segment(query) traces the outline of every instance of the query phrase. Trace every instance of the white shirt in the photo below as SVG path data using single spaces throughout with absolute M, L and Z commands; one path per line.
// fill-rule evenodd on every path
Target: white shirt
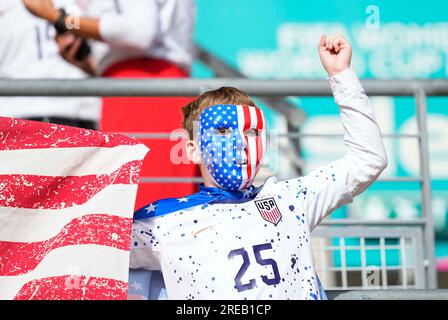
M 77 0 L 78 4 L 86 16 L 100 19 L 100 35 L 107 45 L 94 44 L 94 54 L 99 65 L 98 74 L 102 74 L 107 68 L 117 62 L 140 57 L 150 57 L 163 59 L 172 62 L 189 71 L 193 58 L 194 49 L 193 44 L 193 38 L 195 15 L 195 5 L 194 0 Z
M 40 79 L 44 78 L 53 79 L 82 79 L 88 76 L 78 68 L 68 63 L 60 57 L 57 45 L 54 40 L 55 32 L 53 26 L 41 19 L 36 18 L 28 12 L 21 1 L 13 0 L 2 0 L 0 4 L 0 49 L 0 78 L 15 79 Z M 82 98 L 18 97 L 1 97 L 0 102 L 0 116 L 23 117 L 55 116 L 98 121 L 100 114 L 100 100 L 96 98 Z M 73 0 L 60 0 L 55 3 L 62 3 L 68 6 L 73 5 Z
M 321 299 L 313 259 L 310 236 L 314 228 L 335 209 L 352 201 L 352 198 L 367 188 L 380 174 L 387 164 L 387 160 L 380 130 L 375 120 L 367 97 L 353 69 L 348 69 L 328 80 L 339 108 L 345 132 L 344 139 L 347 151 L 344 157 L 303 177 L 282 181 L 274 177 L 268 178 L 256 197 L 248 202 L 220 203 L 198 206 L 164 215 L 133 222 L 130 265 L 131 269 L 162 270 L 169 299 Z M 275 201 L 275 208 L 281 212 L 281 218 L 277 225 L 264 219 L 256 203 L 260 201 Z M 189 201 L 187 197 L 178 201 Z

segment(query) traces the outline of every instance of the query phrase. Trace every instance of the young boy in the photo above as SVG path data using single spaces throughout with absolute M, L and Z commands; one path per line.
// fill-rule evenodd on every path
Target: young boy
M 262 112 L 245 93 L 233 88 L 223 88 L 205 93 L 184 108 L 184 128 L 192 133 L 195 120 L 198 131 L 198 138 L 187 142 L 187 151 L 190 159 L 200 165 L 204 182 L 197 194 L 178 199 L 168 199 L 157 201 L 137 211 L 134 217 L 130 264 L 132 269 L 162 270 L 169 299 L 322 299 L 312 255 L 310 235 L 319 222 L 340 206 L 349 202 L 376 180 L 387 164 L 381 133 L 375 120 L 367 97 L 351 66 L 351 46 L 340 34 L 329 37 L 322 35 L 319 44 L 319 52 L 322 63 L 329 75 L 329 82 L 336 102 L 339 106 L 345 133 L 344 139 L 347 151 L 344 157 L 303 177 L 282 181 L 271 176 L 261 187 L 255 188 L 252 184 L 266 151 L 266 123 Z

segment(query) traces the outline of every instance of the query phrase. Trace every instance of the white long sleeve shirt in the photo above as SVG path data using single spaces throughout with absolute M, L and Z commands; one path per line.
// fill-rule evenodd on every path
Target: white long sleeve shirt
M 194 49 L 193 44 L 193 36 L 195 20 L 195 5 L 194 0 L 77 0 L 84 14 L 93 18 L 99 18 L 100 24 L 100 34 L 106 44 L 94 44 L 94 53 L 99 64 L 98 74 L 103 73 L 107 68 L 117 62 L 138 57 L 150 57 L 163 59 L 174 63 L 189 71 L 193 58 Z
M 45 21 L 35 17 L 28 12 L 21 1 L 13 0 L 0 0 L 0 54 L 0 78 L 13 79 L 82 79 L 88 76 L 78 68 L 65 61 L 59 54 L 57 45 L 54 40 L 55 32 L 54 27 Z M 96 98 L 30 97 L 0 97 L 0 115 L 12 117 L 36 117 L 49 116 L 98 121 L 100 116 L 101 100 Z M 74 6 L 74 0 L 59 0 L 55 3 L 69 8 Z
M 340 113 L 345 132 L 346 153 L 344 157 L 312 172 L 303 177 L 282 181 L 274 177 L 268 178 L 253 200 L 239 201 L 196 206 L 147 219 L 133 221 L 130 268 L 135 269 L 162 270 L 169 299 L 321 299 L 312 253 L 310 236 L 312 231 L 323 219 L 340 206 L 351 202 L 353 198 L 375 181 L 386 166 L 387 160 L 380 130 L 375 120 L 367 97 L 353 69 L 348 69 L 328 79 L 336 102 L 340 107 Z M 275 224 L 269 221 L 269 215 L 278 215 L 279 211 L 281 219 Z M 151 204 L 146 210 L 155 210 L 156 204 Z M 189 201 L 187 196 L 178 201 Z

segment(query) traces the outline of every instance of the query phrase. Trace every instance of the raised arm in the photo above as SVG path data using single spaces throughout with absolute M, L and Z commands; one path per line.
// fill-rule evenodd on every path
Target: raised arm
M 351 50 L 350 44 L 340 34 L 330 37 L 322 36 L 319 45 L 319 52 L 323 66 L 330 76 L 329 81 L 335 101 L 339 105 L 341 118 L 344 129 L 344 142 L 346 146 L 346 153 L 343 159 L 347 166 L 347 174 L 345 183 L 352 196 L 356 196 L 367 188 L 377 178 L 387 165 L 387 159 L 380 129 L 375 120 L 369 100 L 355 72 L 350 68 Z
M 340 35 L 330 37 L 322 36 L 319 43 L 319 52 L 322 63 L 329 76 L 329 82 L 335 101 L 339 106 L 342 123 L 344 130 L 344 140 L 346 152 L 342 158 L 324 167 L 316 169 L 301 179 L 291 180 L 295 185 L 291 188 L 298 191 L 304 199 L 305 210 L 311 230 L 324 218 L 341 205 L 351 202 L 353 197 L 362 192 L 375 181 L 387 165 L 387 159 L 379 127 L 376 122 L 367 96 L 355 72 L 350 68 L 351 52 L 350 44 Z

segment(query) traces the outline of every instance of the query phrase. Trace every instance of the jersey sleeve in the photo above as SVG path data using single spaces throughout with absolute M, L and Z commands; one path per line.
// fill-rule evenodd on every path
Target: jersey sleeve
M 314 170 L 302 178 L 290 180 L 289 183 L 303 200 L 304 208 L 311 230 L 315 228 L 321 221 L 333 211 L 342 205 L 351 202 L 352 198 L 368 188 L 378 177 L 387 165 L 387 159 L 380 129 L 376 122 L 367 96 L 358 78 L 353 70 L 350 68 L 330 78 L 329 82 L 336 102 L 339 106 L 341 119 L 344 129 L 344 140 L 346 151 L 345 155 L 340 159 L 323 167 Z
M 132 226 L 131 246 L 130 255 L 130 269 L 159 270 L 161 270 L 160 261 L 160 256 L 159 241 L 152 232 L 155 219 L 151 218 L 150 219 L 138 220 L 133 221 Z
M 156 39 L 158 32 L 159 18 L 157 0 L 121 0 L 117 0 L 120 9 L 107 13 L 100 17 L 100 35 L 105 42 L 114 47 L 130 49 L 145 50 L 149 48 Z

